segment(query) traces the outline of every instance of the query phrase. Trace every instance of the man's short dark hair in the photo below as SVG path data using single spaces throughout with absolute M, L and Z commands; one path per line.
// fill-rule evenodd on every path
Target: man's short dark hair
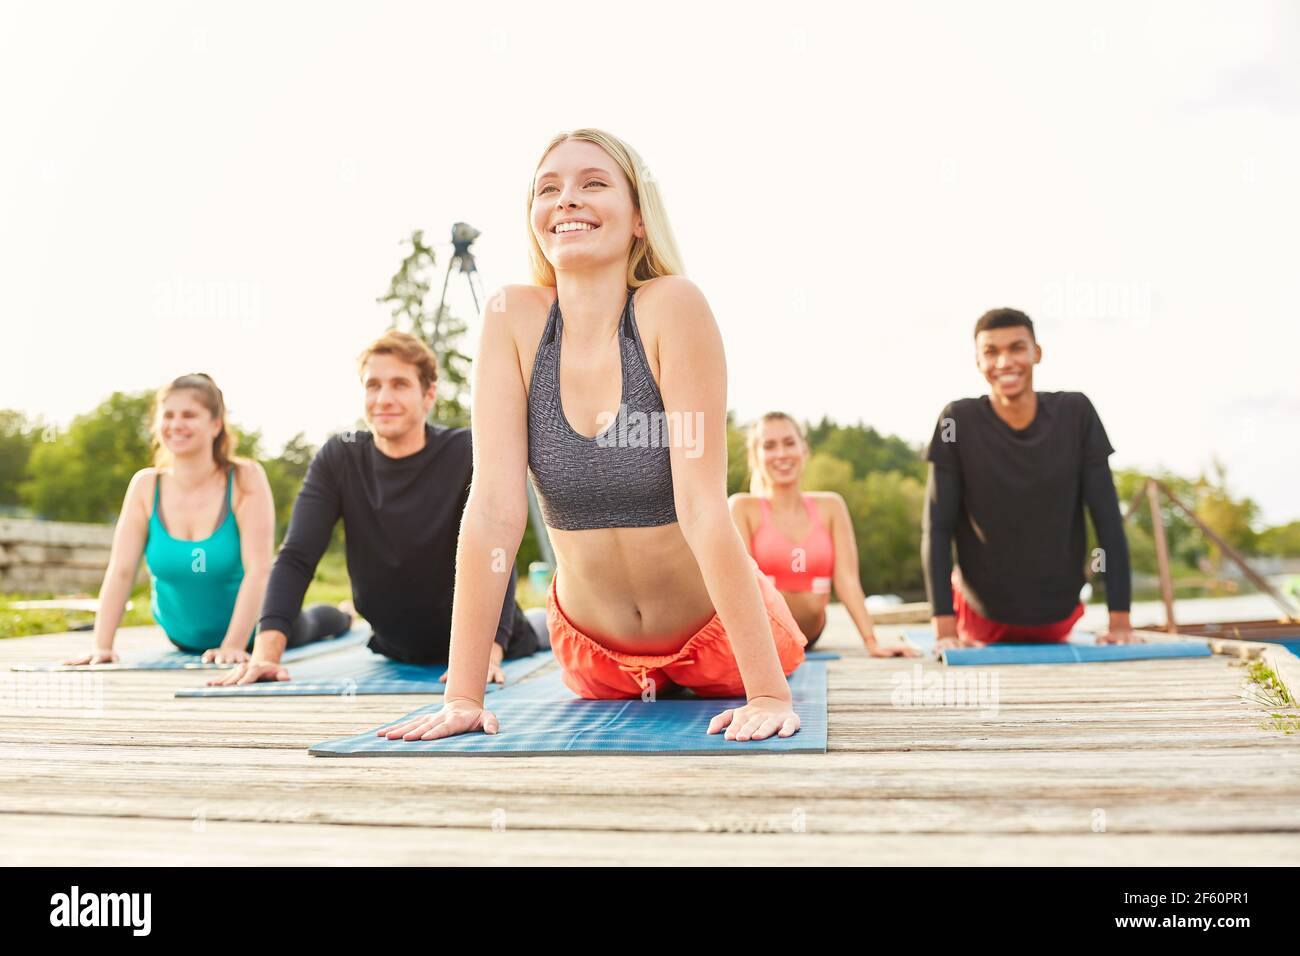
M 1007 307 L 989 310 L 977 320 L 974 332 L 976 338 L 981 331 L 1023 326 L 1028 329 L 1032 339 L 1036 342 L 1036 337 L 1032 321 L 1026 314 L 1019 310 Z

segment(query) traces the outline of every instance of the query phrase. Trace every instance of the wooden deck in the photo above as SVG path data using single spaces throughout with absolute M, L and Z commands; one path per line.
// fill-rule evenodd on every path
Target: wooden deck
M 52 707 L 38 695 L 68 689 L 52 676 L 3 672 L 0 683 L 0 862 L 7 864 L 449 864 L 453 863 L 754 864 L 1300 864 L 1300 736 L 1266 728 L 1266 709 L 1241 697 L 1243 664 L 1225 657 L 1115 664 L 997 668 L 998 708 L 994 717 L 966 707 L 894 707 L 895 674 L 912 681 L 914 661 L 866 659 L 840 607 L 821 646 L 846 655 L 829 666 L 829 753 L 708 757 L 371 758 L 362 760 L 309 758 L 307 745 L 369 728 L 428 702 L 428 698 L 174 699 L 174 689 L 203 682 L 195 671 L 75 675 L 77 690 L 102 694 L 102 708 Z M 89 634 L 71 634 L 0 641 L 0 668 L 19 661 L 57 660 L 89 645 Z M 123 651 L 162 647 L 160 632 L 142 628 L 120 634 Z M 923 674 L 944 672 L 929 662 Z

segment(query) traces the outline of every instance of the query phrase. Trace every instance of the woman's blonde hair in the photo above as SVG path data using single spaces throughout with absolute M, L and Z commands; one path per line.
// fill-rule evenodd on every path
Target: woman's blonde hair
M 750 475 L 750 493 L 763 497 L 770 493 L 770 485 L 762 468 L 758 453 L 763 424 L 770 421 L 781 420 L 787 421 L 794 427 L 800 438 L 806 452 L 809 448 L 806 431 L 798 421 L 787 413 L 779 411 L 770 411 L 765 413 L 750 426 L 747 437 L 747 456 Z
M 530 270 L 533 281 L 538 285 L 554 287 L 556 282 L 554 269 L 546 258 L 532 230 L 533 183 L 542 161 L 557 145 L 568 140 L 578 140 L 593 143 L 601 147 L 620 168 L 630 185 L 635 208 L 642 218 L 645 236 L 634 238 L 628 260 L 626 286 L 634 288 L 657 276 L 684 274 L 684 267 L 658 187 L 638 153 L 627 143 L 607 132 L 592 128 L 559 133 L 548 143 L 535 167 L 529 183 L 526 221 L 528 225 Z
M 211 377 L 205 373 L 194 373 L 179 377 L 156 392 L 152 422 L 153 460 L 156 468 L 166 468 L 172 464 L 173 456 L 161 441 L 160 428 L 161 410 L 165 401 L 176 391 L 187 390 L 194 392 L 200 403 L 207 409 L 214 419 L 219 419 L 222 423 L 221 431 L 214 437 L 212 451 L 215 463 L 222 472 L 228 470 L 237 459 L 234 454 L 236 438 L 227 422 L 223 395 Z

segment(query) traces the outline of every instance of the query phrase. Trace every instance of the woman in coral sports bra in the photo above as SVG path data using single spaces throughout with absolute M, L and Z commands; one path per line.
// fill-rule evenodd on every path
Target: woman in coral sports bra
M 767 412 L 751 427 L 747 443 L 752 493 L 734 495 L 730 500 L 732 517 L 758 566 L 785 599 L 810 648 L 825 628 L 827 607 L 833 589 L 847 609 L 870 655 L 879 657 L 919 656 L 917 650 L 905 645 L 883 646 L 877 641 L 858 575 L 858 557 L 851 519 L 845 501 L 836 493 L 805 494 L 799 485 L 808 455 L 807 440 L 799 424 L 783 412 Z

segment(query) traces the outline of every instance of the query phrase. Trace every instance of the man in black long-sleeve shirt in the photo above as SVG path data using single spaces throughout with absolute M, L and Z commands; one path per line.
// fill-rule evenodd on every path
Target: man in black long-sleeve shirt
M 457 540 L 472 473 L 471 432 L 427 423 L 434 402 L 437 365 L 433 353 L 417 337 L 392 330 L 364 351 L 359 361 L 365 393 L 365 417 L 372 430 L 331 437 L 313 459 L 293 509 L 289 527 L 271 573 L 252 659 L 213 684 L 288 679 L 279 662 L 317 566 L 340 516 L 344 523 L 347 565 L 356 610 L 374 629 L 369 648 L 397 661 L 425 664 L 448 661 Z M 515 578 L 512 556 L 495 556 L 501 573 L 510 575 L 492 654 L 489 679 L 502 681 L 500 661 L 534 653 L 539 637 L 514 600 Z
M 997 309 L 983 315 L 975 327 L 977 363 L 990 388 L 988 396 L 951 402 L 940 416 L 927 455 L 930 464 L 922 542 L 922 558 L 938 647 L 975 646 L 1000 641 L 1064 641 L 1084 609 L 1078 598 L 1085 579 L 1086 537 L 1084 506 L 1091 514 L 1100 549 L 1092 556 L 1093 569 L 1104 573 L 1110 620 L 1103 642 L 1131 642 L 1129 556 L 1119 506 L 1107 458 L 1113 451 L 1098 415 L 1085 394 L 1072 392 L 1038 393 L 1033 390 L 1033 368 L 1042 358 L 1029 317 L 1015 309 Z M 952 545 L 955 540 L 960 573 L 953 573 Z

